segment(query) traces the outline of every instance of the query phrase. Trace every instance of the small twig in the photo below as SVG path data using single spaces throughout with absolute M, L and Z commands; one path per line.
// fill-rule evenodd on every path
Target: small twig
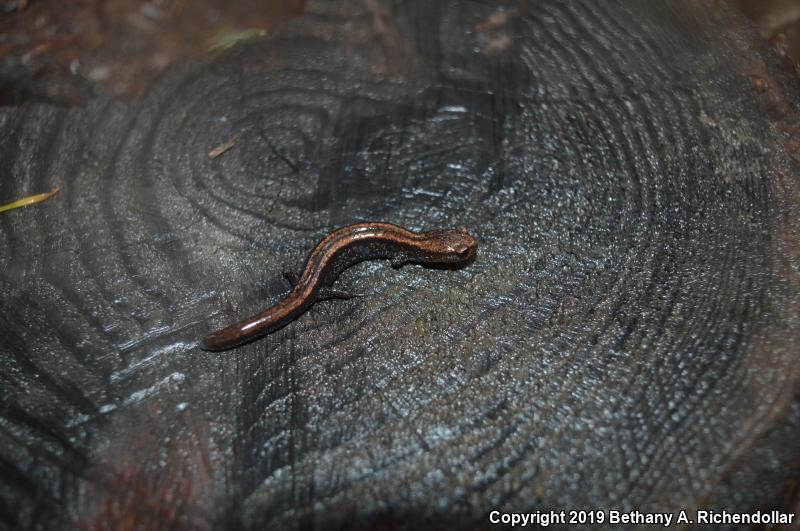
M 233 147 L 238 139 L 241 135 L 241 132 L 237 132 L 239 133 L 234 134 L 230 139 L 214 148 L 208 152 L 208 158 L 212 160 L 218 157 Z
M 22 207 L 41 202 L 50 198 L 59 193 L 61 187 L 56 187 L 50 192 L 33 195 L 26 197 L 4 205 L 0 205 L 0 213 Z

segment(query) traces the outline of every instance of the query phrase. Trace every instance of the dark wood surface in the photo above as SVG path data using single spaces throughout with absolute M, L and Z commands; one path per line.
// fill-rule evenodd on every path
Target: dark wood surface
M 127 105 L 98 95 L 84 109 L 30 105 L 0 110 L 0 163 L 3 198 L 12 199 L 63 184 L 62 193 L 47 203 L 0 215 L 0 515 L 7 528 L 219 529 L 485 526 L 489 510 L 524 511 L 588 508 L 650 511 L 704 508 L 743 511 L 775 507 L 798 474 L 800 303 L 800 188 L 795 152 L 797 82 L 745 21 L 718 2 L 405 2 L 320 0 L 284 29 L 206 62 L 172 67 L 141 100 Z M 262 309 L 286 292 L 281 270 L 298 266 L 317 241 L 335 227 L 372 218 L 421 229 L 464 225 L 481 239 L 477 262 L 456 272 L 371 262 L 346 271 L 338 284 L 365 296 L 318 304 L 301 319 L 268 338 L 226 353 L 202 352 L 196 343 L 205 333 Z M 207 152 L 238 134 L 235 146 L 212 161 Z

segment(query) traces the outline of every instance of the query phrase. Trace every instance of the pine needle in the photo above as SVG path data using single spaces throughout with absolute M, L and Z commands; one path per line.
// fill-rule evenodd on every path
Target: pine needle
M 28 196 L 4 205 L 0 205 L 0 213 L 37 203 L 44 201 L 59 193 L 61 187 L 57 187 L 49 192 Z
M 208 41 L 208 50 L 211 52 L 220 52 L 228 49 L 242 42 L 267 35 L 267 30 L 255 28 L 245 29 L 236 29 L 229 27 L 223 27 L 214 34 Z

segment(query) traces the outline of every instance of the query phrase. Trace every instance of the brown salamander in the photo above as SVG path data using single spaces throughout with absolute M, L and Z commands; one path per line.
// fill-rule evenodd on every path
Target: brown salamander
M 298 317 L 318 300 L 351 297 L 347 293 L 331 289 L 331 285 L 345 269 L 362 261 L 374 259 L 391 259 L 393 267 L 399 267 L 406 263 L 415 263 L 431 265 L 457 266 L 466 265 L 475 258 L 478 241 L 463 228 L 414 232 L 393 224 L 378 222 L 369 222 L 351 225 L 335 230 L 319 242 L 308 257 L 299 279 L 288 278 L 294 286 L 289 294 L 279 302 L 256 315 L 227 327 L 204 338 L 202 348 L 206 350 L 223 350 L 237 346 L 279 329 Z

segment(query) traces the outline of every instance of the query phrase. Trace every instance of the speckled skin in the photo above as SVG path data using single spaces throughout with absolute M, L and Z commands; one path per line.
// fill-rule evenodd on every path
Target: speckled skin
M 213 351 L 229 349 L 275 331 L 298 317 L 319 299 L 321 290 L 331 285 L 346 268 L 363 261 L 374 259 L 391 259 L 393 266 L 397 267 L 409 262 L 424 264 L 463 266 L 475 258 L 478 241 L 463 228 L 440 230 L 417 233 L 396 225 L 380 222 L 368 222 L 343 227 L 332 232 L 317 245 L 308 257 L 301 276 L 288 295 L 279 302 L 256 315 L 227 327 L 204 338 L 202 348 Z

